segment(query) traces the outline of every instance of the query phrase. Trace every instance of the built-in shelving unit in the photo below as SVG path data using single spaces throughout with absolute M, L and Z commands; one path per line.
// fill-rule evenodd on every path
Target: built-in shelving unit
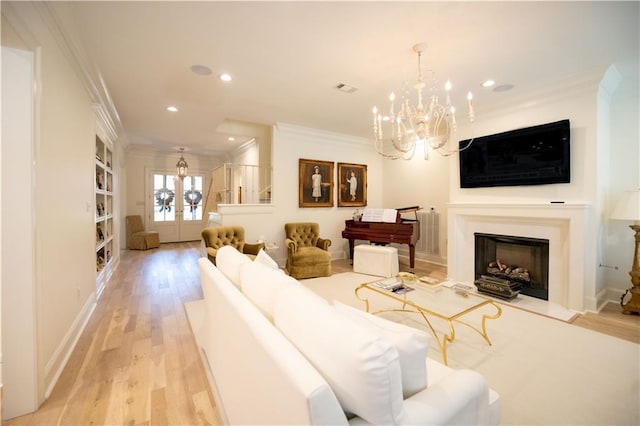
M 113 152 L 112 145 L 106 138 L 97 133 L 95 143 L 95 172 L 94 176 L 95 210 L 95 220 L 96 234 L 95 241 L 97 284 L 98 291 L 101 292 L 114 269 L 114 254 L 115 248 L 114 231 L 116 230 L 114 212 L 114 189 Z

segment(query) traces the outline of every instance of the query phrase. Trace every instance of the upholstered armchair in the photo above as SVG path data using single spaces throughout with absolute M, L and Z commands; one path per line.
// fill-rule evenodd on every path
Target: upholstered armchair
M 215 266 L 217 250 L 223 246 L 228 245 L 232 246 L 240 252 L 245 254 L 254 259 L 261 249 L 264 249 L 264 243 L 245 243 L 245 232 L 243 226 L 217 226 L 204 228 L 201 234 L 207 253 L 208 258 Z
M 126 216 L 126 225 L 127 247 L 128 249 L 139 250 L 145 250 L 159 247 L 160 245 L 159 233 L 155 231 L 145 231 L 145 230 L 141 215 L 132 215 L 130 216 Z
M 290 276 L 298 279 L 325 276 L 331 276 L 331 256 L 328 250 L 332 240 L 319 238 L 319 223 L 304 223 L 289 223 L 285 224 L 287 255 L 286 268 Z

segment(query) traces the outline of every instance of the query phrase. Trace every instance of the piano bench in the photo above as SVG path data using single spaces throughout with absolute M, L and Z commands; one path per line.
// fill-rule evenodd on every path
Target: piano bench
M 397 249 L 395 247 L 361 244 L 354 247 L 353 272 L 384 277 L 391 277 L 397 275 L 399 271 L 399 265 Z

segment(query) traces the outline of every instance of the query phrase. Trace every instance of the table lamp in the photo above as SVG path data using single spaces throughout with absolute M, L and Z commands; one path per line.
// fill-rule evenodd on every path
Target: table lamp
M 624 191 L 612 212 L 610 218 L 619 220 L 634 221 L 629 227 L 635 232 L 635 246 L 632 269 L 629 273 L 633 287 L 625 292 L 621 299 L 621 303 L 624 314 L 631 314 L 640 315 L 640 241 L 640 189 L 636 190 Z M 631 293 L 631 299 L 623 305 L 623 300 L 628 291 Z

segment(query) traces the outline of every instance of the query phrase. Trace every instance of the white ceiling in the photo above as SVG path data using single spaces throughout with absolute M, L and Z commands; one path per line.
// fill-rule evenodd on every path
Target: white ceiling
M 639 52 L 639 2 L 330 2 L 130 2 L 126 1 L 51 3 L 50 7 L 79 41 L 107 87 L 130 145 L 149 145 L 162 150 L 183 146 L 194 152 L 214 155 L 229 149 L 228 135 L 237 136 L 236 144 L 246 141 L 254 131 L 235 122 L 269 125 L 282 122 L 364 137 L 371 135 L 371 106 L 385 106 L 388 93 L 400 90 L 403 80 L 414 81 L 417 71 L 417 59 L 411 48 L 417 42 L 427 42 L 428 48 L 422 63 L 435 71 L 442 84 L 449 78 L 454 85 L 452 102 L 462 104 L 468 90 L 474 92 L 475 113 L 481 116 L 483 107 L 540 89 L 605 70 L 612 63 L 637 83 Z M 514 89 L 500 94 L 479 86 L 486 78 L 493 78 L 498 85 L 513 84 Z M 197 63 L 213 70 L 210 76 L 195 75 L 189 68 Z M 334 88 L 341 82 L 355 87 L 359 90 L 349 95 Z M 223 72 L 230 72 L 235 80 L 225 84 L 216 77 Z M 170 104 L 179 107 L 177 114 L 165 110 Z M 638 91 L 638 84 L 629 84 L 622 89 Z

